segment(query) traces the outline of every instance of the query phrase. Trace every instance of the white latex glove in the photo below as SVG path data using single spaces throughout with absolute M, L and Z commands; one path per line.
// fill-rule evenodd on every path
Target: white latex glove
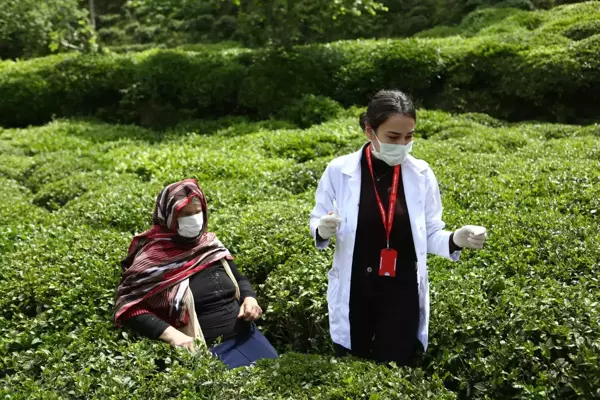
M 341 224 L 342 220 L 337 210 L 337 206 L 334 206 L 334 212 L 329 212 L 329 214 L 320 218 L 318 228 L 318 233 L 321 238 L 325 239 L 329 239 L 336 234 L 337 230 Z
M 460 247 L 474 249 L 481 249 L 487 237 L 486 228 L 480 226 L 466 225 L 461 228 L 456 230 L 453 236 L 453 240 L 456 245 Z

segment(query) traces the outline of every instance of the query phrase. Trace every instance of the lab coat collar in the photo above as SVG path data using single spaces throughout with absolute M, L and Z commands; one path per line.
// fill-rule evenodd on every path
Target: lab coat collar
M 360 172 L 360 163 L 362 158 L 362 154 L 364 149 L 366 145 L 358 151 L 349 155 L 347 161 L 342 169 L 342 173 L 346 175 L 352 176 Z

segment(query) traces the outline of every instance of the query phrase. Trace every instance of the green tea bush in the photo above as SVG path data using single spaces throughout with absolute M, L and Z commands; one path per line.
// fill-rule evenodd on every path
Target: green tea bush
M 580 40 L 585 39 L 594 35 L 600 34 L 600 20 L 592 20 L 578 23 L 566 29 L 563 34 L 569 38 L 573 40 Z
M 332 345 L 329 338 L 326 295 L 327 287 L 327 274 L 331 266 L 332 251 L 328 251 L 317 255 L 312 254 L 303 256 L 295 254 L 284 260 L 278 268 L 268 276 L 267 280 L 261 290 L 261 295 L 267 308 L 265 319 L 266 333 L 273 343 L 278 349 L 326 354 L 332 352 Z
M 171 124 L 188 115 L 207 116 L 233 114 L 237 104 L 236 97 L 240 79 L 243 74 L 243 66 L 236 62 L 234 55 L 227 52 L 204 52 L 198 53 L 167 50 L 163 52 L 152 52 L 140 62 L 133 78 L 126 86 L 118 88 L 125 94 L 120 100 L 120 110 L 125 120 L 147 125 L 155 125 L 162 124 L 166 121 Z
M 343 110 L 342 106 L 334 100 L 321 96 L 309 95 L 305 95 L 282 109 L 280 114 L 283 119 L 291 121 L 295 123 L 302 128 L 307 128 L 315 124 L 319 124 L 325 122 L 338 116 Z
M 535 9 L 535 6 L 531 0 L 505 0 L 493 5 L 493 7 L 502 8 L 513 8 L 531 11 Z
M 566 122 L 595 118 L 598 113 L 599 73 L 596 67 L 598 48 L 593 34 L 600 12 L 594 1 L 543 11 L 528 12 L 512 9 L 483 9 L 469 15 L 453 37 L 349 41 L 298 47 L 286 51 L 238 49 L 154 50 L 138 54 L 108 54 L 100 56 L 66 55 L 22 62 L 4 62 L 0 64 L 0 93 L 11 93 L 0 97 L 0 124 L 8 127 L 43 123 L 54 117 L 96 116 L 108 121 L 119 121 L 161 128 L 172 126 L 184 119 L 233 115 L 266 117 L 284 114 L 304 126 L 315 121 L 320 122 L 337 113 L 337 106 L 329 101 L 325 104 L 315 99 L 326 97 L 345 106 L 364 105 L 374 92 L 384 87 L 399 87 L 413 96 L 420 106 L 461 112 L 480 112 L 509 120 L 542 119 Z
M 76 171 L 86 171 L 91 172 L 102 167 L 94 155 L 86 156 L 78 156 L 69 151 L 58 151 L 51 153 L 43 153 L 34 158 L 35 163 L 24 173 L 26 177 L 24 183 L 33 190 L 37 191 L 41 189 L 43 185 L 59 181 L 64 178 L 69 177 Z
M 489 239 L 481 252 L 465 252 L 457 265 L 436 257 L 429 258 L 431 301 L 430 347 L 416 369 L 390 368 L 363 361 L 333 358 L 328 329 L 326 286 L 335 243 L 325 252 L 314 249 L 308 226 L 308 215 L 314 203 L 314 190 L 327 163 L 336 156 L 356 150 L 366 141 L 356 118 L 362 109 L 351 109 L 334 120 L 301 131 L 278 121 L 252 122 L 236 117 L 213 121 L 190 121 L 160 133 L 138 127 L 77 120 L 62 120 L 40 127 L 0 130 L 0 242 L 0 395 L 13 399 L 146 398 L 220 399 L 224 398 L 305 399 L 385 398 L 558 399 L 598 398 L 600 385 L 599 286 L 600 234 L 597 228 L 600 209 L 600 125 L 585 126 L 536 122 L 510 123 L 479 113 L 453 114 L 420 108 L 413 155 L 430 163 L 439 181 L 449 230 L 470 222 L 488 227 Z M 165 184 L 187 177 L 198 178 L 208 197 L 209 226 L 232 252 L 243 273 L 252 280 L 265 314 L 258 326 L 284 356 L 276 360 L 265 360 L 252 368 L 228 371 L 217 360 L 201 355 L 195 357 L 111 326 L 113 294 L 120 276 L 120 263 L 134 234 L 149 228 L 156 195 Z M 576 52 L 589 52 L 594 36 L 577 42 Z M 488 47 L 499 59 L 516 45 Z M 484 40 L 472 52 L 482 52 Z
M 244 76 L 238 91 L 238 104 L 248 110 L 253 110 L 263 116 L 275 114 L 280 111 L 282 107 L 300 99 L 304 95 L 312 94 L 329 96 L 335 88 L 335 78 L 344 57 L 343 53 L 328 45 L 320 46 L 299 47 L 294 50 L 283 51 L 273 50 L 259 50 L 242 54 L 239 58 L 240 63 L 247 66 Z
M 482 8 L 471 13 L 464 17 L 460 24 L 456 26 L 447 26 L 441 25 L 428 30 L 422 31 L 415 35 L 417 37 L 428 38 L 455 36 L 471 37 L 479 35 L 488 35 L 502 32 L 514 34 L 525 31 L 531 31 L 536 29 L 544 23 L 543 13 L 539 12 L 529 12 L 513 8 L 495 7 L 493 8 Z
M 309 259 L 314 256 L 314 247 L 306 223 L 306 217 L 310 211 L 308 202 L 291 199 L 286 201 L 253 202 L 252 206 L 238 207 L 220 210 L 212 224 L 213 228 L 219 235 L 225 243 L 230 243 L 229 247 L 242 271 L 255 283 L 261 284 L 276 270 L 294 257 L 303 257 Z
M 156 197 L 162 186 L 154 182 L 141 182 L 134 176 L 129 177 L 123 173 L 111 179 L 106 179 L 100 187 L 88 190 L 75 201 L 71 201 L 58 213 L 59 217 L 68 220 L 77 218 L 92 229 L 105 227 L 112 228 L 131 233 L 140 232 L 148 229 L 151 222 Z
M 51 183 L 43 185 L 35 195 L 32 200 L 35 205 L 45 208 L 51 211 L 55 211 L 61 208 L 71 200 L 77 198 L 87 192 L 91 185 L 96 185 L 105 178 L 105 174 L 100 172 L 81 172 L 77 173 L 72 173 L 67 177 Z
M 318 159 L 312 160 L 299 164 L 292 165 L 291 167 L 273 175 L 273 183 L 279 187 L 283 187 L 293 194 L 301 194 L 317 186 L 322 173 L 330 159 L 326 158 L 320 158 Z
M 330 124 L 324 124 L 305 131 L 291 130 L 274 132 L 256 142 L 261 145 L 262 150 L 268 154 L 275 154 L 281 158 L 290 159 L 295 161 L 301 163 L 323 157 L 330 157 L 345 150 L 351 151 L 356 148 L 356 145 L 361 143 L 361 139 L 366 140 L 366 137 L 359 134 L 360 130 L 358 123 L 358 118 L 354 119 L 346 120 L 346 124 L 342 125 L 334 123 Z M 281 173 L 281 169 L 277 172 Z

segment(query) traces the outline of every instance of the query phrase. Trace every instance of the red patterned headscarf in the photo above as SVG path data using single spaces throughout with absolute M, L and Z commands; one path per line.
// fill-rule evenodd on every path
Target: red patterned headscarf
M 175 326 L 187 325 L 189 318 L 183 299 L 185 294 L 189 289 L 189 277 L 207 267 L 216 261 L 226 258 L 231 259 L 231 255 L 214 234 L 206 231 L 208 219 L 206 201 L 203 193 L 195 179 L 186 179 L 166 186 L 157 197 L 153 218 L 153 225 L 151 229 L 134 237 L 129 249 L 127 258 L 122 261 L 122 279 L 116 290 L 115 301 L 114 322 L 117 327 L 121 326 L 123 321 L 134 316 L 150 312 Z M 178 215 L 181 209 L 191 203 L 197 203 L 201 205 L 204 217 L 203 229 L 199 237 L 190 239 L 178 236 Z

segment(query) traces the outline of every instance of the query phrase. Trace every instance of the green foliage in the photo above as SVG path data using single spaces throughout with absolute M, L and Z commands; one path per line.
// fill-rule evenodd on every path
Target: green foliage
M 295 44 L 322 43 L 348 39 L 371 38 L 407 37 L 424 30 L 434 29 L 439 26 L 454 25 L 471 12 L 489 8 L 510 8 L 531 11 L 537 9 L 548 9 L 566 3 L 581 2 L 570 0 L 412 0 L 398 1 L 394 0 L 368 1 L 342 0 L 334 2 L 322 1 L 242 0 L 233 1 L 213 0 L 208 1 L 174 0 L 165 1 L 149 0 L 127 1 L 119 20 L 109 13 L 105 23 L 104 15 L 100 17 L 102 28 L 115 27 L 127 33 L 121 44 L 135 44 L 152 42 L 170 47 L 185 43 L 214 42 L 233 39 L 249 46 L 258 47 L 269 45 L 288 47 Z
M 271 273 L 262 288 L 267 309 L 264 321 L 266 331 L 275 347 L 287 351 L 297 351 L 327 354 L 332 352 L 331 342 L 326 339 L 329 334 L 328 312 L 326 299 L 327 285 L 327 273 L 331 266 L 332 252 L 328 251 L 317 254 L 301 255 L 292 255 L 279 265 L 277 269 Z
M 0 348 L 0 397 L 19 399 L 143 398 L 220 399 L 470 398 L 571 399 L 600 397 L 599 285 L 600 235 L 597 228 L 600 205 L 600 126 L 502 121 L 535 118 L 566 122 L 598 117 L 600 85 L 600 10 L 597 2 L 559 6 L 546 11 L 523 11 L 556 6 L 563 1 L 383 1 L 390 12 L 374 16 L 364 13 L 373 2 L 342 11 L 342 7 L 360 2 L 259 2 L 243 1 L 238 9 L 231 1 L 137 0 L 98 3 L 98 35 L 104 43 L 124 44 L 103 55 L 62 54 L 22 62 L 0 62 L 0 124 L 13 127 L 42 124 L 57 117 L 86 116 L 159 128 L 157 132 L 133 125 L 113 125 L 92 120 L 58 120 L 43 126 L 0 130 Z M 327 275 L 334 251 L 315 251 L 307 226 L 317 182 L 330 159 L 356 150 L 366 141 L 357 121 L 368 98 L 381 87 L 399 87 L 414 96 L 420 106 L 470 113 L 454 114 L 420 109 L 414 154 L 430 163 L 440 182 L 448 230 L 466 223 L 482 224 L 489 229 L 489 240 L 483 252 L 466 252 L 458 265 L 430 257 L 431 303 L 430 346 L 418 369 L 390 368 L 363 361 L 332 359 L 326 304 Z M 156 194 L 165 184 L 187 177 L 196 177 L 208 195 L 209 228 L 229 247 L 242 271 L 252 280 L 266 314 L 258 324 L 283 356 L 248 369 L 228 371 L 208 355 L 194 356 L 111 327 L 113 293 L 120 276 L 119 264 L 133 235 L 149 227 Z M 0 52 L 15 58 L 65 50 L 48 44 L 93 46 L 85 13 L 66 0 L 39 3 L 7 1 L 0 4 Z M 411 34 L 435 26 L 415 39 L 341 42 L 290 48 L 289 44 L 361 37 Z M 257 46 L 265 43 L 289 46 L 284 50 L 248 50 L 231 41 L 210 45 L 201 42 L 234 38 Z M 158 45 L 178 49 L 138 52 Z M 251 121 L 247 117 L 276 117 L 282 120 Z M 341 109 L 356 103 L 362 108 Z
M 500 8 L 514 8 L 529 11 L 535 10 L 535 6 L 531 0 L 505 0 L 493 5 L 493 7 Z
M 230 48 L 216 49 L 203 45 L 181 50 L 157 50 L 136 54 L 110 54 L 101 56 L 65 55 L 14 63 L 9 61 L 0 63 L 0 91 L 12 95 L 0 97 L 0 123 L 5 126 L 23 126 L 42 123 L 56 117 L 91 115 L 107 120 L 165 128 L 186 119 L 232 115 L 267 117 L 285 114 L 302 126 L 321 121 L 335 114 L 334 102 L 323 103 L 316 98 L 326 97 L 346 106 L 366 104 L 371 95 L 382 87 L 397 87 L 410 93 L 421 106 L 460 112 L 481 112 L 508 120 L 542 119 L 566 122 L 580 121 L 597 117 L 600 100 L 597 35 L 591 35 L 600 13 L 594 1 L 530 13 L 513 9 L 489 9 L 478 11 L 464 21 L 464 37 L 402 39 L 394 40 L 339 42 L 325 45 L 303 46 L 284 51 Z M 582 39 L 573 42 L 569 36 Z
M 574 399 L 599 397 L 599 289 L 597 275 L 600 246 L 597 218 L 600 207 L 600 127 L 532 122 L 511 124 L 480 113 L 454 114 L 420 109 L 414 155 L 429 162 L 439 179 L 449 229 L 468 223 L 482 224 L 489 229 L 489 240 L 482 252 L 464 252 L 462 261 L 452 265 L 440 258 L 430 257 L 431 300 L 430 347 L 417 370 L 390 368 L 363 361 L 332 359 L 327 318 L 326 283 L 333 250 L 315 251 L 307 226 L 317 181 L 331 158 L 357 150 L 365 141 L 354 108 L 342 117 L 303 131 L 277 121 L 251 122 L 238 117 L 215 121 L 190 121 L 166 132 L 87 121 L 58 121 L 42 127 L 0 130 L 0 282 L 0 393 L 19 399 L 78 398 L 266 398 L 371 398 Z M 195 358 L 155 342 L 113 328 L 110 322 L 114 289 L 120 277 L 119 261 L 124 257 L 132 235 L 149 228 L 155 197 L 164 184 L 190 176 L 200 179 L 209 201 L 209 226 L 232 252 L 243 272 L 251 279 L 266 313 L 259 326 L 284 356 L 249 369 L 226 371 L 218 361 L 203 355 Z M 578 51 L 587 51 L 591 37 L 578 42 Z
M 121 29 L 114 27 L 108 28 L 100 28 L 97 33 L 98 37 L 101 43 L 108 45 L 119 44 L 123 42 L 125 38 L 125 32 Z
M 79 50 L 95 50 L 96 46 L 94 33 L 90 25 L 87 12 L 79 8 L 78 0 L 47 0 L 42 2 L 31 0 L 3 0 L 0 4 L 0 59 L 13 58 L 34 57 L 62 51 Z
M 471 13 L 464 18 L 458 26 L 447 26 L 441 25 L 431 29 L 418 33 L 415 37 L 445 37 L 458 35 L 466 37 L 470 37 L 480 35 L 490 35 L 504 33 L 511 33 L 526 32 L 536 30 L 544 21 L 544 13 L 540 12 L 533 13 L 513 8 L 504 8 L 497 7 L 493 8 L 482 8 Z
M 471 12 L 488 8 L 511 8 L 524 10 L 547 9 L 566 3 L 580 2 L 557 0 L 404 0 L 341 0 L 332 2 L 324 0 L 304 0 L 292 2 L 280 0 L 109 0 L 93 2 L 96 27 L 99 44 L 120 52 L 125 48 L 164 48 L 234 40 L 251 47 L 280 46 L 289 48 L 295 44 L 322 43 L 363 38 L 407 37 L 424 30 L 435 29 L 439 26 L 454 25 Z M 0 58 L 32 57 L 60 51 L 81 50 L 96 50 L 96 38 L 89 22 L 87 1 L 73 0 L 57 0 L 43 1 L 40 5 L 32 0 L 6 0 L 0 7 Z
M 120 103 L 121 112 L 125 120 L 151 126 L 172 125 L 183 118 L 194 116 L 225 115 L 231 112 L 236 106 L 236 93 L 243 67 L 234 61 L 234 55 L 226 52 L 205 52 L 198 54 L 179 51 L 152 52 L 141 61 L 135 72 L 134 80 L 130 82 Z M 189 79 L 181 79 L 182 75 Z M 167 86 L 164 81 L 170 81 Z M 172 74 L 176 70 L 179 74 Z
M 299 127 L 304 128 L 310 127 L 311 125 L 318 124 L 337 117 L 343 110 L 342 106 L 335 101 L 326 97 L 308 94 L 303 96 L 282 109 L 280 114 L 281 118 L 296 123 Z
M 600 34 L 600 20 L 591 20 L 578 23 L 566 29 L 563 33 L 564 35 L 573 40 L 582 40 L 592 36 Z
M 199 42 L 216 42 L 231 39 L 237 29 L 236 6 L 230 1 L 214 0 L 202 1 L 180 0 L 159 1 L 155 0 L 128 0 L 122 10 L 123 18 L 113 21 L 108 25 L 125 31 L 127 35 L 120 43 L 125 44 L 153 43 L 166 45 L 170 47 L 185 44 L 193 44 Z
M 246 39 L 247 44 L 253 46 L 266 44 L 278 46 L 288 47 L 298 43 L 305 43 L 307 38 L 324 34 L 328 27 L 335 21 L 339 19 L 344 19 L 346 15 L 358 17 L 364 14 L 373 15 L 380 11 L 385 11 L 385 7 L 379 2 L 375 0 L 341 0 L 333 2 L 328 0 L 304 0 L 291 3 L 284 0 L 233 0 L 239 7 L 238 22 L 239 26 L 237 34 L 241 37 Z

